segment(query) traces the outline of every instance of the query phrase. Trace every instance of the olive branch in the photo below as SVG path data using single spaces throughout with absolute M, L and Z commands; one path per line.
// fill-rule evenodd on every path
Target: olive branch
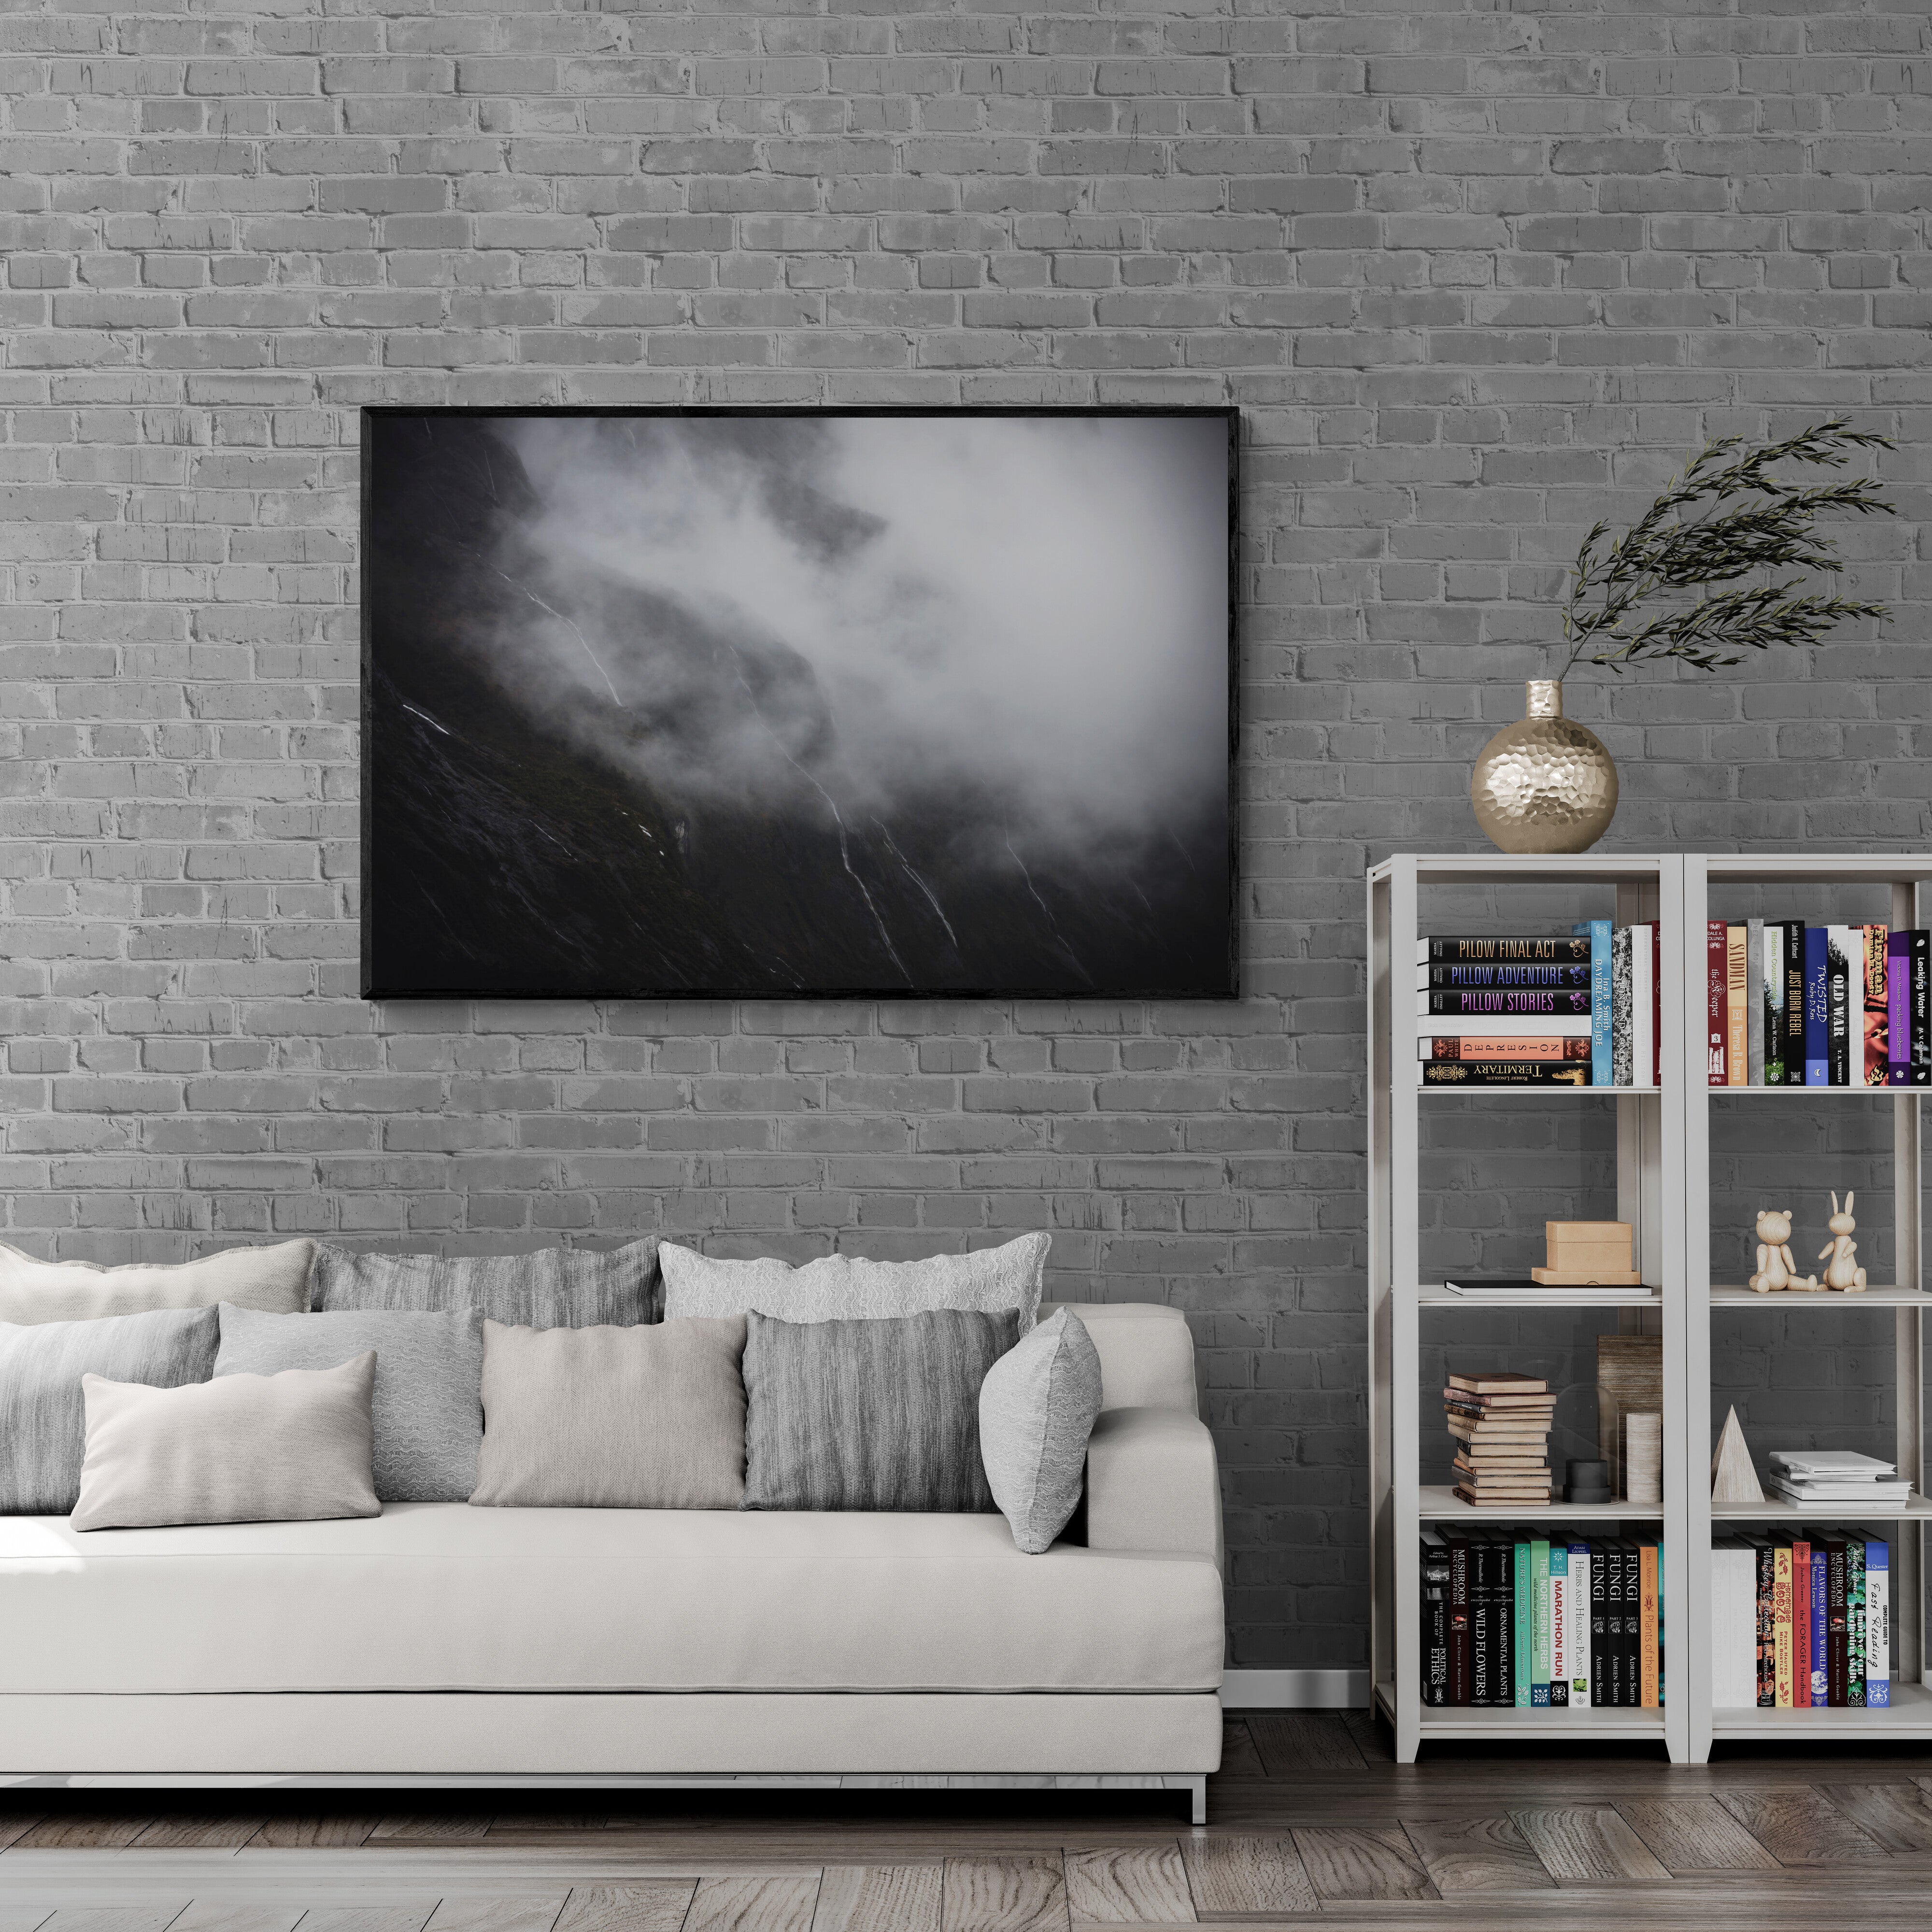
M 1744 650 L 1821 642 L 1842 621 L 1858 616 L 1889 621 L 1888 606 L 1808 591 L 1797 575 L 1706 595 L 1645 618 L 1640 608 L 1657 595 L 1732 583 L 1756 572 L 1841 572 L 1834 544 L 1814 528 L 1821 513 L 1896 514 L 1870 477 L 1803 487 L 1772 475 L 1773 466 L 1788 462 L 1842 468 L 1850 451 L 1896 446 L 1888 436 L 1856 430 L 1840 418 L 1810 428 L 1784 441 L 1743 449 L 1736 436 L 1711 442 L 1669 485 L 1638 523 L 1607 545 L 1608 524 L 1599 520 L 1580 549 L 1562 611 L 1563 634 L 1571 646 L 1564 676 L 1582 658 L 1618 672 L 1639 661 L 1676 658 L 1706 672 L 1741 663 Z

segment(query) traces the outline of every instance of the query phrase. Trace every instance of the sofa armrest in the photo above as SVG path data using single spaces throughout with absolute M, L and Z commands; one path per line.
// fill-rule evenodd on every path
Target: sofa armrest
M 1205 1424 L 1191 1412 L 1165 1406 L 1126 1408 L 1102 1412 L 1096 1420 L 1088 1444 L 1086 1475 L 1088 1544 L 1090 1549 L 1158 1552 L 1208 1558 L 1220 1567 L 1222 1559 L 1222 1519 L 1216 1455 L 1212 1436 Z

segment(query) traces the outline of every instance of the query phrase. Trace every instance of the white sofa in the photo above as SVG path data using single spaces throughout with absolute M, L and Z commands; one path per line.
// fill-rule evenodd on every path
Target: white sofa
M 1178 1312 L 1146 1304 L 1082 1306 L 1102 1361 L 1105 1406 L 1090 1446 L 1084 1518 L 1047 1554 L 1022 1556 L 998 1515 L 830 1514 L 472 1508 L 465 1504 L 389 1505 L 377 1519 L 81 1533 L 62 1518 L 0 1518 L 0 1782 L 382 1784 L 773 1782 L 1046 1784 L 1180 1786 L 1204 1816 L 1205 1774 L 1219 1765 L 1222 1629 L 1220 1514 L 1213 1442 L 1198 1415 L 1190 1337 Z

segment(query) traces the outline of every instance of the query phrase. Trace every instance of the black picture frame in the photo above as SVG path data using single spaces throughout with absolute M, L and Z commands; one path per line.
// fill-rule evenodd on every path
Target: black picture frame
M 976 406 L 730 405 L 510 406 L 367 405 L 360 410 L 359 598 L 360 628 L 361 996 L 373 1002 L 421 1000 L 728 1001 L 1064 1000 L 1077 1002 L 1133 1000 L 1237 1000 L 1241 997 L 1240 930 L 1240 410 L 1232 405 Z M 1214 986 L 1156 984 L 1084 988 L 1014 983 L 929 988 L 829 984 L 788 990 L 729 983 L 666 986 L 616 981 L 594 986 L 542 983 L 518 987 L 386 983 L 379 968 L 377 925 L 382 910 L 372 884 L 379 875 L 374 663 L 378 628 L 369 561 L 374 550 L 375 430 L 383 422 L 423 418 L 816 418 L 946 417 L 1172 418 L 1218 420 L 1226 436 L 1226 688 L 1227 856 L 1224 901 L 1226 980 Z

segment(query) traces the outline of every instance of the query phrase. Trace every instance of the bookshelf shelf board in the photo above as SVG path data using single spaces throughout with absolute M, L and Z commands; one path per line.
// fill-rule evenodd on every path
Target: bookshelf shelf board
M 1661 1520 L 1664 1513 L 1661 1506 L 1645 1507 L 1618 1502 L 1598 1504 L 1574 1504 L 1556 1502 L 1546 1505 L 1520 1504 L 1471 1505 L 1455 1497 L 1449 1486 L 1423 1485 L 1418 1488 L 1418 1518 L 1422 1521 L 1486 1521 L 1504 1525 L 1515 1520 L 1589 1521 L 1618 1520 L 1651 1522 Z
M 1573 1096 L 1612 1099 L 1659 1096 L 1663 1090 L 1657 1087 L 1569 1085 L 1540 1083 L 1427 1085 L 1418 1082 L 1418 1090 L 1423 1094 L 1544 1098 Z
M 1772 1523 L 1844 1521 L 1858 1523 L 1868 1520 L 1932 1520 L 1932 1500 L 1914 1491 L 1904 1504 L 1886 1504 L 1851 1502 L 1793 1504 L 1768 1501 L 1762 1504 L 1744 1505 L 1711 1505 L 1713 1522 L 1758 1522 Z
M 1588 1708 L 1424 1706 L 1420 1715 L 1424 1736 L 1439 1738 L 1494 1737 L 1500 1733 L 1514 1735 L 1528 1732 L 1544 1737 L 1656 1737 L 1664 1729 L 1664 1714 L 1661 1708 Z M 1379 1682 L 1376 1688 L 1378 1701 L 1392 1714 L 1396 1706 L 1394 1684 Z
M 1714 1735 L 1719 1736 L 1870 1736 L 1889 1734 L 1932 1735 L 1932 1688 L 1897 1678 L 1892 1683 L 1891 1704 L 1875 1708 L 1782 1708 L 1717 1707 L 1712 1713 Z
M 1768 1309 L 1787 1313 L 1822 1306 L 1924 1306 L 1928 1299 L 1921 1291 L 1907 1287 L 1875 1284 L 1859 1293 L 1815 1292 L 1783 1292 L 1760 1294 L 1741 1285 L 1712 1286 L 1708 1292 L 1712 1307 Z
M 1656 1292 L 1640 1288 L 1625 1291 L 1592 1290 L 1587 1294 L 1570 1294 L 1555 1286 L 1544 1291 L 1501 1291 L 1492 1292 L 1454 1293 L 1442 1284 L 1423 1284 L 1417 1291 L 1419 1305 L 1428 1307 L 1479 1307 L 1487 1309 L 1509 1306 L 1543 1310 L 1568 1307 L 1660 1306 L 1661 1298 Z
M 1795 1096 L 1813 1098 L 1857 1098 L 1892 1100 L 1932 1096 L 1932 1088 L 1882 1086 L 1714 1086 L 1691 1087 L 1691 1094 L 1702 1093 L 1712 1099 L 1778 1097 L 1788 1100 Z

